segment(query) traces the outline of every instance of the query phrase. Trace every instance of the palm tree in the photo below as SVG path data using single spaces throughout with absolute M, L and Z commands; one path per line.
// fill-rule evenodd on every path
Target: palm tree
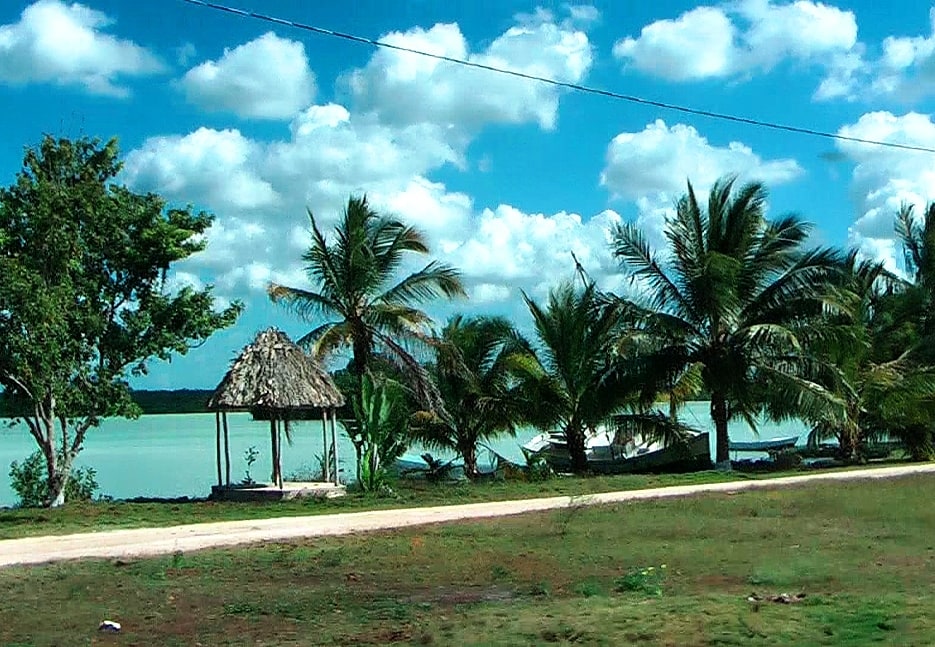
M 928 368 L 917 365 L 912 359 L 912 346 L 892 340 L 901 336 L 894 324 L 891 310 L 900 300 L 908 284 L 886 270 L 881 262 L 859 260 L 855 251 L 847 259 L 846 289 L 854 297 L 852 316 L 846 318 L 826 319 L 825 326 L 840 326 L 847 344 L 825 344 L 815 347 L 816 357 L 834 370 L 822 370 L 816 379 L 837 395 L 844 404 L 843 416 L 837 416 L 831 411 L 822 411 L 809 437 L 810 444 L 833 438 L 837 440 L 842 459 L 860 461 L 869 442 L 893 436 L 904 438 L 916 454 L 924 444 L 912 443 L 911 432 L 929 417 L 935 389 L 935 374 Z
M 903 293 L 900 305 L 907 320 L 913 321 L 922 343 L 917 346 L 915 353 L 927 362 L 932 362 L 935 358 L 932 347 L 935 336 L 935 313 L 932 308 L 935 304 L 935 203 L 930 203 L 927 207 L 922 223 L 917 219 L 912 205 L 903 205 L 897 214 L 896 225 L 896 233 L 903 247 L 905 269 L 909 276 L 911 283 Z
M 539 393 L 537 413 L 540 423 L 558 424 L 566 440 L 573 470 L 580 473 L 587 469 L 586 436 L 605 425 L 624 433 L 639 433 L 672 439 L 683 431 L 665 417 L 646 412 L 644 406 L 654 399 L 657 391 L 654 386 L 636 378 L 635 366 L 641 366 L 640 362 L 631 362 L 620 350 L 626 346 L 629 304 L 597 290 L 593 282 L 586 278 L 582 289 L 567 281 L 550 291 L 545 309 L 523 293 L 523 297 L 532 315 L 539 343 L 539 356 L 542 369 L 523 378 L 529 391 Z
M 312 243 L 303 256 L 308 276 L 315 288 L 311 290 L 272 283 L 267 290 L 272 301 L 286 304 L 306 320 L 317 321 L 327 319 L 300 339 L 299 343 L 308 348 L 320 359 L 348 345 L 353 353 L 351 367 L 359 385 L 377 353 L 397 363 L 414 379 L 420 395 L 427 399 L 430 393 L 429 384 L 420 365 L 406 349 L 406 342 L 421 339 L 431 319 L 419 306 L 439 298 L 450 298 L 465 295 L 459 272 L 450 266 L 434 261 L 396 282 L 402 265 L 408 255 L 425 255 L 430 252 L 423 233 L 399 220 L 375 213 L 365 197 L 351 197 L 330 241 L 323 234 L 310 210 Z
M 735 178 L 724 178 L 712 186 L 706 209 L 699 204 L 692 183 L 677 205 L 675 216 L 666 225 L 669 255 L 663 260 L 651 249 L 641 231 L 629 224 L 619 225 L 613 233 L 613 252 L 640 288 L 645 289 L 645 299 L 632 302 L 644 310 L 647 328 L 663 341 L 645 362 L 672 377 L 694 365 L 700 367 L 701 384 L 710 395 L 710 413 L 716 429 L 716 461 L 719 468 L 729 469 L 729 421 L 740 416 L 755 428 L 756 416 L 766 410 L 775 417 L 807 415 L 829 405 L 841 405 L 826 389 L 804 377 L 809 360 L 804 343 L 810 323 L 823 312 L 843 310 L 830 284 L 841 273 L 841 254 L 829 249 L 803 249 L 810 227 L 793 215 L 769 222 L 763 217 L 767 191 L 761 183 L 747 183 L 734 192 Z
M 913 206 L 905 203 L 897 213 L 896 232 L 903 246 L 905 266 L 907 271 L 916 283 L 925 285 L 931 288 L 935 283 L 935 203 L 930 203 L 927 207 L 921 224 L 915 216 Z
M 452 317 L 432 343 L 436 359 L 428 371 L 438 388 L 444 407 L 440 412 L 420 411 L 415 416 L 418 437 L 427 445 L 454 451 L 463 458 L 466 475 L 471 479 L 477 475 L 477 445 L 504 433 L 515 435 L 517 426 L 528 420 L 534 404 L 526 398 L 516 373 L 526 369 L 533 358 L 528 342 L 520 336 L 509 321 L 501 317 L 483 317 L 467 318 L 457 315 Z

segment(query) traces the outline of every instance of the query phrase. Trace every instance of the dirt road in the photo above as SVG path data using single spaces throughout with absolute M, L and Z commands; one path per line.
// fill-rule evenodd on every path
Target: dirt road
M 58 536 L 46 536 L 0 541 L 0 567 L 21 564 L 32 564 L 86 558 L 109 558 L 151 556 L 242 544 L 250 544 L 309 537 L 339 535 L 452 521 L 503 516 L 561 508 L 571 505 L 589 505 L 683 496 L 712 492 L 727 492 L 781 487 L 811 482 L 891 478 L 916 474 L 935 474 L 935 464 L 916 465 L 814 474 L 773 479 L 702 484 L 596 494 L 583 497 L 558 497 L 431 507 L 195 524 L 161 528 L 132 529 Z

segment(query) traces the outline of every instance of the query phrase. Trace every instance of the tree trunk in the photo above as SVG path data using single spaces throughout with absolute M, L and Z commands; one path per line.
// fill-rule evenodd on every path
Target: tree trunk
M 726 398 L 722 394 L 714 393 L 711 399 L 711 416 L 715 425 L 716 439 L 716 451 L 715 466 L 717 470 L 731 471 L 731 466 L 729 452 L 728 414 Z
M 43 447 L 42 449 L 46 459 L 48 496 L 49 495 L 48 505 L 53 508 L 62 506 L 65 502 L 65 490 L 70 472 L 70 461 L 60 461 L 54 442 Z
M 55 426 L 55 409 L 56 402 L 54 396 L 48 395 L 41 404 L 36 405 L 36 423 L 40 430 L 38 437 L 40 441 L 40 447 L 46 460 L 48 497 L 47 506 L 52 507 L 59 507 L 65 504 L 65 488 L 67 484 L 73 457 L 66 445 L 67 440 L 63 432 L 61 453 L 58 451 Z
M 477 467 L 476 446 L 472 443 L 465 443 L 460 452 L 464 461 L 464 468 L 465 474 L 468 479 L 473 480 L 477 477 Z
M 856 433 L 849 429 L 845 429 L 838 439 L 841 458 L 845 461 L 851 463 L 860 463 L 859 441 Z
M 581 427 L 577 425 L 571 425 L 566 430 L 566 441 L 573 472 L 580 474 L 586 472 L 588 466 L 587 461 L 585 441 L 585 430 Z

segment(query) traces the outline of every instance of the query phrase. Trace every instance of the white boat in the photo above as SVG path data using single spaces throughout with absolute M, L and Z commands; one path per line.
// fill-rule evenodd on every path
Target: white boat
M 587 435 L 585 441 L 585 450 L 589 469 L 596 472 L 615 473 L 664 471 L 693 471 L 711 468 L 709 441 L 707 433 L 690 434 L 686 442 L 666 447 L 661 442 L 637 436 L 622 444 L 616 443 L 615 434 L 605 429 L 601 429 Z M 571 463 L 564 434 L 560 432 L 547 432 L 538 435 L 522 446 L 527 454 L 542 456 L 555 469 L 561 471 L 570 469 Z

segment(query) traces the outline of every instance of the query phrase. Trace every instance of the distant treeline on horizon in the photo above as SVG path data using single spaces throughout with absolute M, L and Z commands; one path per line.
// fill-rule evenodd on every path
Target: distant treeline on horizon
M 213 391 L 198 389 L 179 389 L 175 390 L 131 390 L 131 395 L 144 414 L 179 414 L 202 413 L 208 412 L 206 404 Z M 0 396 L 0 418 L 8 418 L 22 415 L 25 411 L 16 411 L 15 406 L 3 392 Z

